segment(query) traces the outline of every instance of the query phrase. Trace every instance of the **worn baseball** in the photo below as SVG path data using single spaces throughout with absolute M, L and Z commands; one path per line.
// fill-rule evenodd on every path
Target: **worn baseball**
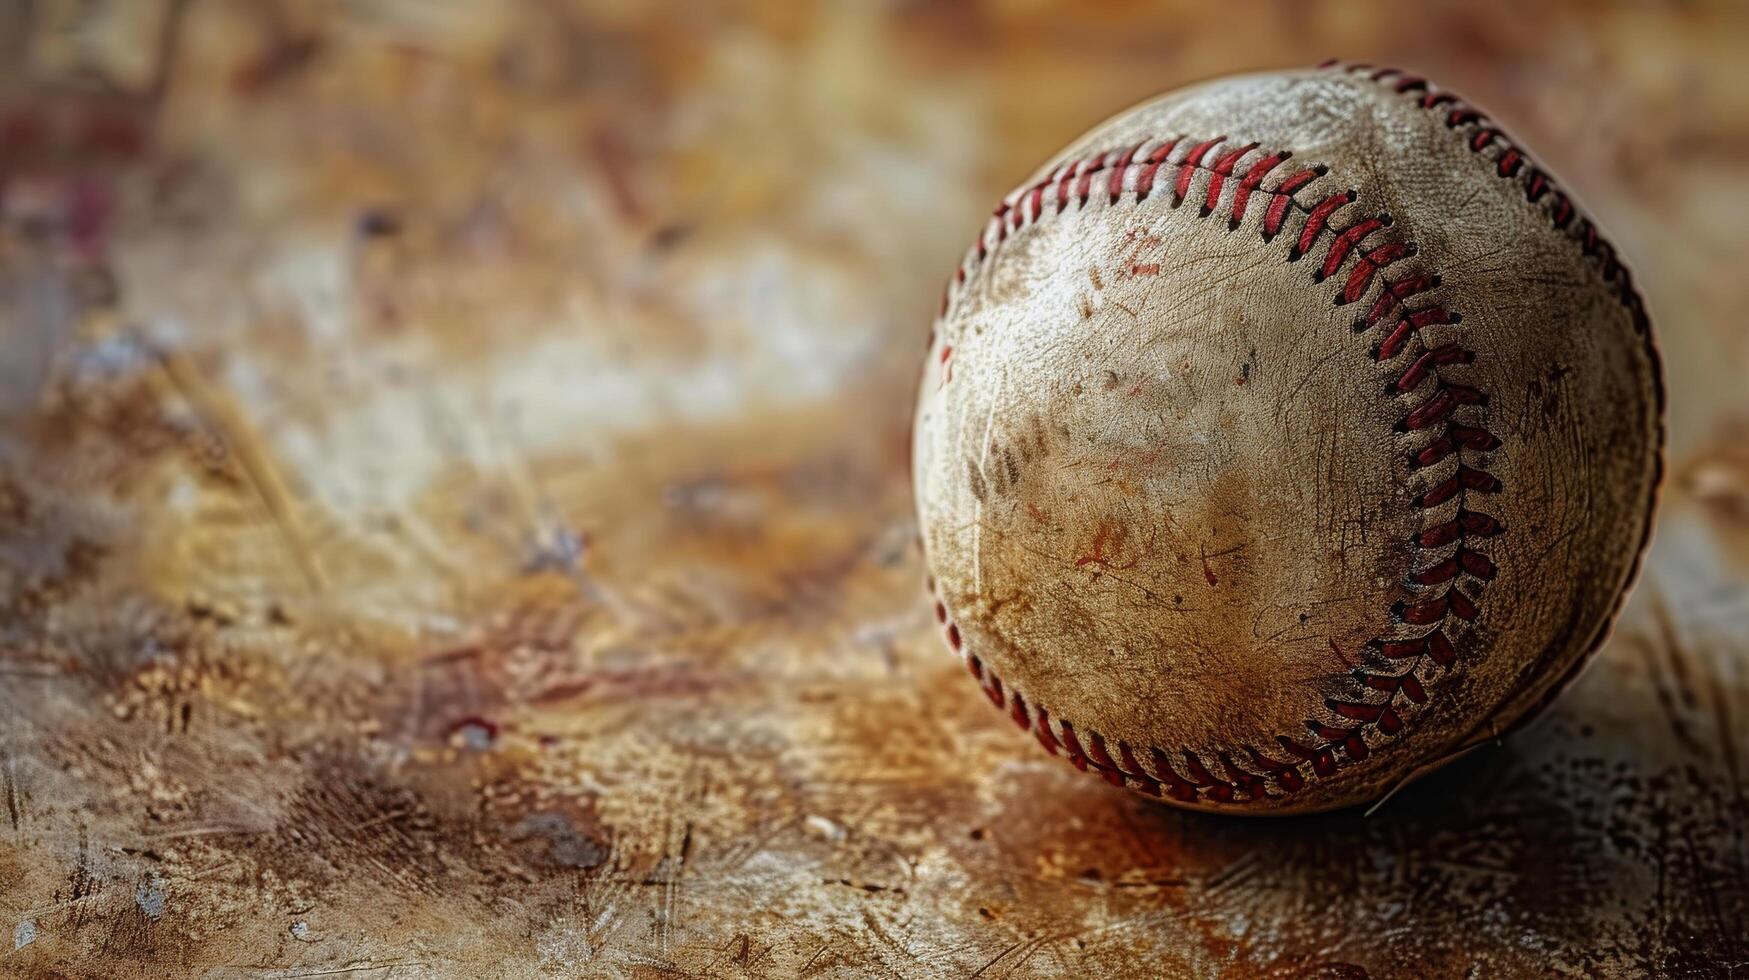
M 1231 77 L 1164 95 L 1099 124 L 1004 198 L 950 283 L 932 338 L 914 425 L 914 486 L 936 619 L 991 701 L 1053 754 L 1111 783 L 1191 808 L 1250 813 L 1314 812 L 1371 801 L 1498 735 L 1546 704 L 1599 645 L 1630 584 L 1648 537 L 1661 472 L 1663 393 L 1653 332 L 1626 267 L 1565 188 L 1482 112 L 1411 73 L 1334 63 L 1321 69 Z

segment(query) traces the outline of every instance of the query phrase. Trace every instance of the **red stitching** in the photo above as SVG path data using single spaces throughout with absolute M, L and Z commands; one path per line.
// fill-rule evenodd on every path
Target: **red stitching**
M 1317 204 L 1310 212 L 1304 225 L 1300 236 L 1289 254 L 1289 261 L 1296 261 L 1310 251 L 1335 211 L 1354 201 L 1357 195 L 1355 191 L 1351 190 L 1341 193 L 1333 194 Z
M 1335 274 L 1354 247 L 1369 234 L 1391 223 L 1390 215 L 1381 215 L 1357 222 L 1340 232 L 1333 243 L 1322 266 L 1314 277 L 1314 282 L 1320 282 Z M 1406 243 L 1392 243 L 1374 250 L 1374 254 L 1383 253 L 1393 249 L 1406 250 Z M 1359 263 L 1355 271 L 1360 272 L 1365 263 Z
M 1151 192 L 1156 173 L 1168 156 L 1177 145 L 1177 139 L 1164 143 L 1149 155 L 1147 164 L 1141 169 L 1137 182 L 1137 197 L 1138 201 L 1145 199 Z
M 1304 186 L 1323 174 L 1323 167 L 1310 170 L 1303 170 L 1289 177 L 1280 184 L 1266 213 L 1263 225 L 1263 237 L 1266 242 L 1270 241 L 1280 230 L 1287 216 L 1289 209 L 1294 203 L 1293 194 Z
M 1257 143 L 1253 142 L 1237 149 L 1231 150 L 1222 155 L 1212 167 L 1212 174 L 1205 201 L 1200 210 L 1202 216 L 1206 217 L 1212 212 L 1219 200 L 1223 186 L 1237 160 L 1257 147 Z
M 1283 759 L 1243 744 L 1235 752 L 1147 747 L 1144 753 L 1119 740 L 1115 756 L 1102 734 L 1081 729 L 1012 691 L 968 649 L 947 605 L 937 595 L 934 610 L 949 642 L 992 701 L 1048 751 L 1114 784 L 1186 802 L 1219 803 L 1297 793 L 1308 776 L 1328 777 L 1338 772 L 1337 752 L 1354 763 L 1369 757 L 1368 729 L 1390 738 L 1407 730 L 1396 699 L 1424 705 L 1430 697 L 1419 674 L 1424 661 L 1445 672 L 1455 668 L 1459 656 L 1446 625 L 1478 618 L 1477 598 L 1497 573 L 1497 565 L 1477 545 L 1506 531 L 1495 517 L 1475 508 L 1474 498 L 1501 492 L 1502 483 L 1478 456 L 1502 444 L 1485 426 L 1458 419 L 1459 412 L 1488 404 L 1485 392 L 1441 374 L 1472 363 L 1477 354 L 1449 335 L 1433 340 L 1424 331 L 1462 323 L 1462 315 L 1437 304 L 1408 308 L 1409 301 L 1440 289 L 1441 277 L 1426 269 L 1383 280 L 1380 272 L 1417 254 L 1415 243 L 1390 237 L 1370 246 L 1367 240 L 1390 235 L 1391 215 L 1378 213 L 1336 228 L 1312 278 L 1319 284 L 1351 266 L 1333 300 L 1338 306 L 1362 301 L 1378 281 L 1377 296 L 1353 325 L 1357 335 L 1386 327 L 1370 354 L 1381 365 L 1415 354 L 1392 378 L 1390 392 L 1405 397 L 1432 383 L 1426 398 L 1407 406 L 1395 429 L 1406 437 L 1431 430 L 1439 433 L 1406 456 L 1413 472 L 1456 460 L 1451 473 L 1411 500 L 1423 512 L 1452 507 L 1449 517 L 1424 527 L 1408 544 L 1430 560 L 1414 564 L 1403 582 L 1408 594 L 1388 610 L 1393 622 L 1426 629 L 1408 638 L 1376 638 L 1365 644 L 1378 666 L 1354 668 L 1355 697 L 1326 699 L 1325 706 L 1342 725 L 1310 718 L 1304 723 L 1316 742 L 1275 735 Z M 1234 182 L 1227 227 L 1238 230 L 1257 194 L 1269 199 L 1258 230 L 1266 243 L 1276 238 L 1296 213 L 1304 217 L 1286 259 L 1292 262 L 1310 254 L 1338 214 L 1358 197 L 1353 190 L 1330 194 L 1308 207 L 1296 195 L 1328 173 L 1323 165 L 1299 169 L 1265 189 L 1264 181 L 1293 155 L 1290 150 L 1260 151 L 1253 142 L 1203 162 L 1227 137 L 1203 140 L 1183 136 L 1162 140 L 1138 158 L 1151 141 L 1066 162 L 1044 178 L 1013 193 L 998 207 L 968 262 L 975 266 L 1014 232 L 1045 217 L 1045 202 L 1054 199 L 1056 214 L 1085 205 L 1101 177 L 1108 204 L 1118 203 L 1128 187 L 1137 203 L 1147 199 L 1163 166 L 1172 172 L 1172 207 L 1188 198 L 1198 172 L 1210 174 L 1199 216 L 1214 214 L 1227 184 Z M 1448 127 L 1477 126 L 1466 143 L 1477 154 L 1496 148 L 1494 170 L 1502 177 L 1521 181 L 1527 200 L 1544 207 L 1554 227 L 1568 232 L 1616 288 L 1642 334 L 1648 329 L 1643 305 L 1612 248 L 1543 171 L 1477 110 L 1420 78 L 1393 69 L 1328 62 L 1324 67 L 1364 74 L 1430 110 L 1443 108 Z M 948 293 L 968 281 L 967 263 L 961 263 Z
M 1226 138 L 1223 136 L 1218 136 L 1199 144 L 1192 149 L 1180 166 L 1172 201 L 1174 207 L 1179 206 L 1188 194 L 1190 184 L 1197 170 L 1202 167 L 1202 161 L 1207 152 Z
M 1633 284 L 1631 273 L 1616 259 L 1613 247 L 1599 237 L 1589 220 L 1581 217 L 1576 225 L 1577 210 L 1571 199 L 1553 180 L 1509 135 L 1483 113 L 1451 93 L 1436 90 L 1429 82 L 1393 68 L 1375 69 L 1365 64 L 1347 64 L 1333 60 L 1319 67 L 1363 76 L 1381 84 L 1395 75 L 1403 80 L 1392 86 L 1398 94 L 1421 89 L 1414 101 L 1424 109 L 1446 108 L 1445 125 L 1454 128 L 1475 126 L 1465 142 L 1472 153 L 1483 154 L 1493 150 L 1494 171 L 1499 177 L 1518 181 L 1528 202 L 1542 206 L 1554 227 L 1578 241 L 1585 255 L 1599 259 L 1600 271 L 1630 313 L 1637 331 L 1643 335 L 1650 329 L 1642 300 Z
M 1253 164 L 1235 192 L 1232 208 L 1232 215 L 1229 221 L 1229 230 L 1236 230 L 1242 222 L 1250 197 L 1258 188 L 1265 177 L 1291 155 L 1287 152 L 1280 152 L 1264 158 Z
M 1370 328 L 1398 307 L 1404 300 L 1436 288 L 1441 284 L 1440 276 L 1424 273 L 1417 273 L 1387 284 L 1365 317 L 1355 325 L 1357 332 Z M 1414 254 L 1414 245 L 1405 245 L 1410 255 Z

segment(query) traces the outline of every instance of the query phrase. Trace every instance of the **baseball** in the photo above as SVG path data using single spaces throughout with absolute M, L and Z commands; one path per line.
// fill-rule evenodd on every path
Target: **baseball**
M 1412 73 L 1335 63 L 1322 68 L 1221 79 L 1158 97 L 1096 126 L 1004 198 L 952 277 L 937 320 L 920 390 L 913 446 L 914 486 L 935 613 L 945 638 L 995 705 L 1050 752 L 1107 781 L 1184 807 L 1242 813 L 1316 812 L 1375 800 L 1526 719 L 1548 702 L 1600 644 L 1636 571 L 1648 537 L 1661 471 L 1663 392 L 1653 332 L 1627 269 L 1563 185 L 1482 112 Z

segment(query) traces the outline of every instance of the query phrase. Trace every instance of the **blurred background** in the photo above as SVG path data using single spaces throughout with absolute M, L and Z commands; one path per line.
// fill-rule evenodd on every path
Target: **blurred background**
M 1400 976 L 1729 976 L 1749 968 L 1749 592 L 1749 182 L 1749 7 L 1734 2 L 1386 3 L 463 2 L 459 0 L 0 0 L 0 797 L 0 974 L 11 976 Z M 1511 739 L 1403 792 L 1377 813 L 1250 823 L 1176 813 L 1110 789 L 1043 755 L 988 708 L 928 627 L 905 470 L 913 385 L 941 286 L 997 199 L 1064 143 L 1121 107 L 1219 73 L 1315 64 L 1329 56 L 1414 68 L 1490 110 L 1582 199 L 1631 264 L 1660 331 L 1670 379 L 1670 487 L 1648 570 L 1613 641 L 1559 707 Z

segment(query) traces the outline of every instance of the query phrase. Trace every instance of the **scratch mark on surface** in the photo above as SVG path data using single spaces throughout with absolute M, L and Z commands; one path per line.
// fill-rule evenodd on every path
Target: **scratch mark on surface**
M 390 962 L 369 964 L 358 966 L 293 973 L 278 973 L 274 975 L 285 980 L 299 980 L 310 977 L 337 976 L 372 971 L 392 971 L 403 966 L 417 967 L 431 965 L 425 961 L 398 960 Z
M 1242 551 L 1246 545 L 1242 543 L 1211 553 L 1206 551 L 1206 547 L 1199 544 L 1199 553 L 1204 579 L 1211 588 L 1219 585 L 1219 579 L 1215 574 L 1210 560 L 1227 556 Z
M 1686 722 L 1684 708 L 1692 709 L 1696 703 L 1689 668 L 1690 655 L 1671 614 L 1668 603 L 1661 595 L 1652 604 L 1653 617 L 1657 627 L 1658 643 L 1649 645 L 1655 660 L 1649 665 L 1654 693 L 1674 737 L 1690 752 L 1697 755 L 1707 755 L 1705 748 Z M 1661 647 L 1666 671 L 1658 671 L 1655 657 Z
M 1017 940 L 985 963 L 977 970 L 969 976 L 968 980 L 974 980 L 983 975 L 993 966 L 1009 954 L 1029 941 Z
M 214 432 L 235 454 L 246 478 L 275 525 L 311 591 L 319 595 L 325 591 L 326 583 L 307 536 L 296 517 L 291 496 L 257 436 L 234 404 L 220 391 L 207 383 L 186 353 L 147 342 L 143 345 L 158 361 L 172 385 L 202 417 Z
M 978 467 L 981 471 L 989 453 L 992 441 L 995 412 L 1006 389 L 1007 372 L 1005 368 L 998 378 L 997 390 L 990 400 L 990 407 L 986 417 L 978 463 Z M 977 594 L 983 594 L 982 575 L 982 553 L 981 549 L 983 525 L 982 515 L 983 503 L 979 499 L 975 504 L 973 527 L 973 547 L 974 589 Z
M 9 753 L 2 757 L 5 764 L 0 776 L 4 780 L 7 808 L 13 830 L 19 830 L 21 823 L 21 808 L 16 788 L 16 780 L 14 759 Z
M 830 943 L 825 943 L 820 946 L 802 965 L 799 971 L 800 975 L 805 976 L 809 974 L 814 964 L 830 947 Z

